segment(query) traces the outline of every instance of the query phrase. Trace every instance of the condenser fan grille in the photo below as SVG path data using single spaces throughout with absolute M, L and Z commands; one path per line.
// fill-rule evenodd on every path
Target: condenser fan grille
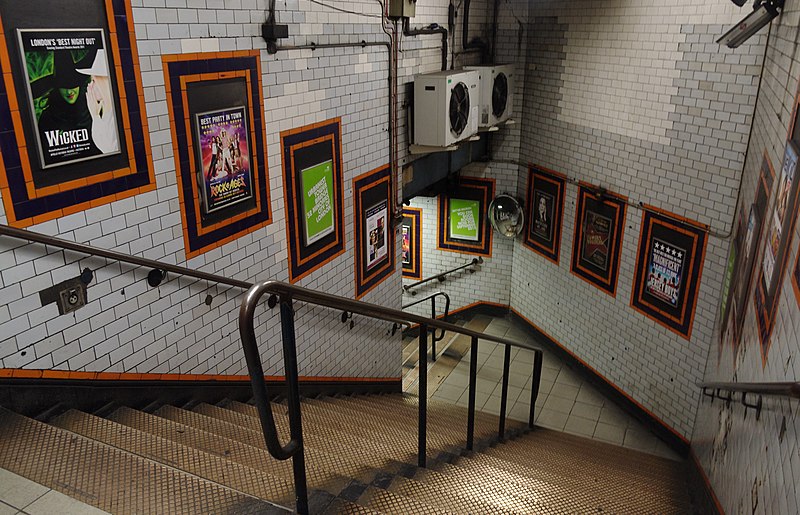
M 492 92 L 492 109 L 493 115 L 497 118 L 501 117 L 506 110 L 508 99 L 508 79 L 504 73 L 498 73 L 495 77 Z
M 452 87 L 449 108 L 450 128 L 453 134 L 457 136 L 461 135 L 468 123 L 470 105 L 469 92 L 467 86 L 461 82 Z

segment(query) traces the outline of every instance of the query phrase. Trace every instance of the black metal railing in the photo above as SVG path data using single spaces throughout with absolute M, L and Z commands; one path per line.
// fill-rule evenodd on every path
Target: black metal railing
M 443 297 L 445 300 L 445 307 L 441 320 L 448 321 L 450 305 L 450 298 L 448 294 L 444 292 L 436 292 L 426 297 L 402 306 L 403 310 L 430 300 L 431 306 L 431 319 L 437 319 L 437 310 L 436 297 Z M 435 329 L 434 329 L 431 335 L 431 360 L 436 362 L 436 343 L 443 340 L 446 332 L 443 328 L 437 333 Z M 420 361 L 423 359 L 420 355 Z
M 702 389 L 703 395 L 710 398 L 712 403 L 716 398 L 728 402 L 733 402 L 735 393 L 741 394 L 740 401 L 745 408 L 745 418 L 748 409 L 754 409 L 756 413 L 756 420 L 760 419 L 764 395 L 800 398 L 800 382 L 767 382 L 757 383 L 735 382 L 702 382 L 697 385 Z M 748 402 L 748 395 L 758 395 L 757 401 L 753 402 Z
M 483 257 L 478 257 L 473 259 L 469 262 L 463 265 L 426 278 L 416 282 L 409 284 L 403 286 L 403 290 L 410 293 L 413 297 L 417 293 L 413 290 L 418 287 L 434 280 L 438 280 L 440 282 L 444 282 L 448 275 L 467 269 L 469 273 L 473 273 L 476 271 L 474 267 L 483 264 Z
M 481 339 L 505 345 L 504 364 L 498 434 L 500 441 L 505 438 L 507 402 L 511 347 L 520 347 L 534 352 L 530 409 L 528 427 L 533 429 L 543 358 L 542 350 L 533 345 L 487 334 L 432 318 L 428 318 L 394 309 L 337 296 L 275 281 L 269 281 L 255 285 L 247 292 L 240 308 L 239 321 L 240 333 L 254 392 L 260 392 L 254 396 L 268 449 L 275 459 L 293 459 L 297 507 L 298 513 L 307 513 L 308 508 L 305 470 L 304 466 L 300 401 L 296 386 L 289 385 L 288 408 L 290 416 L 290 441 L 284 446 L 280 445 L 266 389 L 254 326 L 255 311 L 263 295 L 270 294 L 268 306 L 281 305 L 281 322 L 284 352 L 284 363 L 287 383 L 298 381 L 293 310 L 293 302 L 303 302 L 395 323 L 419 324 L 419 356 L 426 356 L 428 335 L 431 329 L 442 329 L 472 337 L 471 348 L 469 394 L 466 448 L 472 451 L 474 444 L 475 406 L 478 346 Z M 425 467 L 427 462 L 427 360 L 421 360 L 419 371 L 418 434 L 418 466 Z

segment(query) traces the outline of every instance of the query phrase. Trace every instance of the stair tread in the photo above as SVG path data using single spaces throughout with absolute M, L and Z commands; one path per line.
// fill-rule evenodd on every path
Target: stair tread
M 412 513 L 446 514 L 451 512 L 438 509 L 410 498 L 385 490 L 369 486 L 359 498 L 357 502 L 362 505 L 376 510 L 387 515 L 406 515 Z
M 0 466 L 31 480 L 109 512 L 118 513 L 166 513 L 170 512 L 265 513 L 281 511 L 276 507 L 266 502 L 112 447 L 77 435 L 68 431 L 21 416 L 0 407 Z

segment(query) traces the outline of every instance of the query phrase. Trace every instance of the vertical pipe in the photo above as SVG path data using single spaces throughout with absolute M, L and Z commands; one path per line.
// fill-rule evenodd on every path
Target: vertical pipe
M 436 362 L 436 348 L 437 336 L 435 328 L 431 337 L 431 357 L 432 361 Z M 431 299 L 431 319 L 436 319 L 436 298 L 434 295 Z
M 540 386 L 543 357 L 542 351 L 535 351 L 533 375 L 532 380 L 531 393 L 530 410 L 528 428 L 533 429 L 534 427 L 535 411 L 535 407 L 538 396 Z
M 302 514 L 308 514 L 308 499 L 304 453 L 298 380 L 298 370 L 296 348 L 294 314 L 291 298 L 280 303 L 281 324 L 285 369 L 288 394 L 289 421 L 291 438 L 297 442 L 298 449 L 292 458 L 297 513 Z
M 468 400 L 468 413 L 467 436 L 467 450 L 473 451 L 474 435 L 475 405 L 476 387 L 477 362 L 478 356 L 478 338 L 473 335 L 471 343 L 470 370 Z
M 505 346 L 504 363 L 504 369 L 502 383 L 501 406 L 500 410 L 499 431 L 498 437 L 502 441 L 504 440 L 505 432 L 505 424 L 507 404 L 508 387 L 510 368 L 511 348 L 510 344 Z
M 428 329 L 427 324 L 421 324 L 420 328 L 419 347 L 419 354 L 420 358 L 419 363 L 419 416 L 418 439 L 418 466 L 422 468 L 426 467 L 426 430 L 427 408 L 427 341 Z

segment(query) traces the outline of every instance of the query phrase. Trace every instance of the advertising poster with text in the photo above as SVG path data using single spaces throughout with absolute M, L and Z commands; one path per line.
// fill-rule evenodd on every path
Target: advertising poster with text
M 328 160 L 301 171 L 302 197 L 302 208 L 305 232 L 305 245 L 309 246 L 335 231 L 333 208 L 334 187 L 333 182 L 333 160 Z
M 251 199 L 253 195 L 250 153 L 245 106 L 197 114 L 196 123 L 200 153 L 200 162 L 202 173 L 202 201 L 205 213 L 212 213 L 229 206 Z
M 365 213 L 366 242 L 367 270 L 374 268 L 377 264 L 384 260 L 388 255 L 388 239 L 387 223 L 388 213 L 387 202 L 383 201 L 367 209 Z
M 401 229 L 402 237 L 402 265 L 411 265 L 411 228 L 409 225 L 403 224 Z
M 450 237 L 456 239 L 470 241 L 479 241 L 480 237 L 480 201 L 476 200 L 460 199 L 451 198 L 449 201 L 449 216 L 450 220 L 449 227 Z
M 678 306 L 680 294 L 684 260 L 686 253 L 684 249 L 654 238 L 650 255 L 650 261 L 648 265 L 648 275 L 646 287 L 647 293 L 674 307 Z
M 98 28 L 84 29 L 17 30 L 32 122 L 36 135 L 37 148 L 42 170 L 120 153 L 120 146 L 111 72 L 103 30 Z
M 545 242 L 551 242 L 553 238 L 553 222 L 555 199 L 553 195 L 540 191 L 534 191 L 534 220 L 530 228 L 532 234 Z
M 584 230 L 583 247 L 581 250 L 581 260 L 590 265 L 604 271 L 608 271 L 612 223 L 612 219 L 599 214 L 587 209 L 584 225 Z

